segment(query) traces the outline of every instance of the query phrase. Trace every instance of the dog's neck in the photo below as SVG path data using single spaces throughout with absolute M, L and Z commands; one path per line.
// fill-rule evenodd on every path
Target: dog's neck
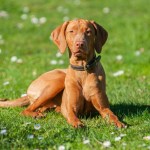
M 93 59 L 94 56 L 95 58 L 95 53 L 94 52 L 85 56 L 81 56 L 77 57 L 73 56 L 73 53 L 72 55 L 70 51 L 69 53 L 69 59 L 70 57 L 69 61 L 70 59 L 70 64 L 78 66 L 84 66 Z
M 92 69 L 96 66 L 99 61 L 101 57 L 99 55 L 97 58 L 95 52 L 94 54 L 89 56 L 90 57 L 84 57 L 86 58 L 82 57 L 77 57 L 71 56 L 70 59 L 70 65 L 73 70 L 80 71 L 88 71 Z

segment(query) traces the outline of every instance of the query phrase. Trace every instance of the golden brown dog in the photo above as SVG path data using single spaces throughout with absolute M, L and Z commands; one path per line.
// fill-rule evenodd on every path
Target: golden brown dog
M 96 110 L 100 113 L 103 118 L 109 118 L 109 122 L 113 123 L 118 127 L 124 127 L 124 124 L 119 121 L 118 119 L 110 109 L 108 99 L 106 94 L 105 75 L 104 69 L 99 61 L 101 56 L 96 56 L 95 52 L 100 53 L 103 46 L 107 39 L 107 33 L 105 29 L 96 23 L 92 21 L 82 20 L 84 19 L 77 19 L 79 20 L 68 21 L 64 23 L 58 27 L 52 32 L 51 37 L 54 42 L 58 47 L 61 53 L 64 53 L 68 47 L 69 52 L 69 56 L 70 64 L 69 68 L 65 70 L 55 70 L 48 72 L 44 74 L 34 81 L 32 82 L 27 91 L 27 96 L 21 98 L 14 101 L 10 101 L 0 102 L 0 107 L 20 106 L 23 105 L 30 104 L 22 113 L 27 116 L 37 117 L 41 117 L 46 109 L 51 108 L 56 108 L 56 111 L 60 111 L 66 119 L 68 123 L 75 127 L 84 126 L 84 125 L 77 116 L 87 114 L 94 112 Z

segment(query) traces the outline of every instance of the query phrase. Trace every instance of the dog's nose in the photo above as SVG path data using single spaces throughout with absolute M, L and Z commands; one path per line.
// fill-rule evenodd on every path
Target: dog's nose
M 77 41 L 76 44 L 77 49 L 78 48 L 82 48 L 84 45 L 84 41 Z

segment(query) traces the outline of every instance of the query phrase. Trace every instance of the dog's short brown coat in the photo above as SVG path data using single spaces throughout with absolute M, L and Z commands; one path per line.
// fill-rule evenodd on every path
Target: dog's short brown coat
M 61 112 L 68 122 L 70 124 L 75 127 L 84 126 L 84 125 L 77 116 L 91 113 L 97 110 L 101 115 L 104 118 L 108 117 L 110 122 L 115 124 L 118 127 L 124 127 L 124 124 L 119 121 L 118 119 L 110 109 L 108 99 L 106 93 L 105 73 L 101 63 L 100 62 L 95 64 L 92 68 L 82 71 L 76 70 L 70 66 L 66 69 L 60 69 L 51 71 L 44 74 L 34 81 L 32 82 L 27 91 L 27 96 L 26 96 L 15 101 L 0 102 L 0 107 L 19 106 L 24 105 L 30 103 L 30 105 L 21 113 L 27 116 L 38 117 L 43 116 L 44 111 L 49 108 L 54 108 L 58 111 Z M 60 26 L 58 27 L 52 32 L 51 37 L 54 42 L 58 47 L 61 53 L 64 53 L 67 48 L 69 52 L 69 61 L 71 65 L 77 66 L 83 66 L 83 67 L 95 57 L 95 52 L 100 53 L 103 46 L 107 39 L 107 33 L 105 29 L 101 26 L 93 21 L 90 21 L 82 19 L 70 21 L 65 22 Z

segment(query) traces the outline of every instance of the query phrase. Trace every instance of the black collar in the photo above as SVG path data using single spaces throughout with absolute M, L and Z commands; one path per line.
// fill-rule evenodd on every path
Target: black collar
M 93 67 L 100 61 L 101 57 L 100 54 L 99 56 L 96 57 L 96 56 L 89 62 L 84 66 L 77 66 L 70 64 L 71 68 L 78 71 L 87 71 L 91 69 L 93 68 L 91 67 Z

